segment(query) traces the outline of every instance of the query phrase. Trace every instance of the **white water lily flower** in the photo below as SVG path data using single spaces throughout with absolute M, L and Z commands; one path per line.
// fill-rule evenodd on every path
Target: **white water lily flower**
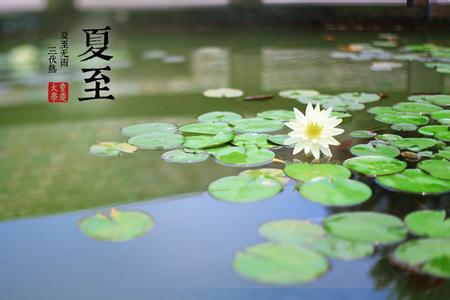
M 295 144 L 293 152 L 294 155 L 302 151 L 303 151 L 307 154 L 311 152 L 315 159 L 319 159 L 321 152 L 328 157 L 332 156 L 329 145 L 337 145 L 341 144 L 332 136 L 341 135 L 345 130 L 338 128 L 334 128 L 342 122 L 342 120 L 335 117 L 331 117 L 332 107 L 321 111 L 319 103 L 314 109 L 311 103 L 307 105 L 307 106 L 305 115 L 294 107 L 295 118 L 286 123 L 286 125 L 293 130 L 289 134 L 290 137 L 283 143 L 287 145 Z

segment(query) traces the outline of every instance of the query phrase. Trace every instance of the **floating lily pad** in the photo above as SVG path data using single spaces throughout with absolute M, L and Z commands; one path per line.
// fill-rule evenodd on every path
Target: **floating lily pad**
M 436 105 L 443 106 L 450 106 L 450 95 L 414 95 L 408 97 L 408 100 L 413 101 L 426 101 Z
M 352 111 L 361 110 L 365 108 L 365 105 L 361 103 L 357 102 L 350 101 L 338 99 L 330 100 L 325 100 L 319 103 L 325 108 L 332 108 L 333 111 L 342 112 Z
M 110 214 L 99 213 L 95 215 L 83 219 L 80 223 L 80 230 L 86 235 L 97 240 L 112 241 L 116 242 L 129 240 L 140 237 L 150 231 L 154 225 L 152 217 L 145 213 L 137 211 L 119 211 L 115 209 L 112 209 Z
M 325 229 L 330 235 L 348 240 L 353 241 L 377 244 L 389 244 L 399 242 L 405 239 L 407 235 L 407 231 L 402 221 L 396 217 L 387 214 L 371 212 L 349 212 L 345 213 L 335 214 L 325 219 L 323 223 Z
M 335 117 L 339 119 L 341 119 L 351 117 L 351 114 L 343 112 L 332 111 L 331 116 L 331 117 Z
M 318 278 L 328 270 L 328 262 L 323 256 L 315 251 L 305 247 L 286 244 L 270 243 L 262 243 L 247 248 L 242 252 L 238 252 L 234 260 L 234 269 L 241 275 L 249 279 L 264 283 L 283 285 L 298 284 L 312 281 Z
M 412 124 L 394 124 L 390 126 L 391 128 L 392 129 L 396 131 L 415 131 L 417 130 L 417 126 Z
M 217 199 L 230 202 L 241 203 L 255 202 L 269 198 L 279 193 L 283 187 L 279 181 L 264 177 L 255 178 L 251 176 L 227 176 L 214 181 L 209 185 L 208 190 L 211 195 Z
M 233 166 L 244 167 L 258 166 L 266 164 L 271 163 L 275 155 L 272 151 L 265 149 L 259 149 L 254 146 L 252 147 L 243 148 L 241 147 L 229 147 L 215 153 L 214 155 L 217 161 L 225 165 Z
M 285 90 L 280 92 L 279 95 L 280 96 L 286 98 L 293 99 L 297 99 L 298 97 L 305 96 L 312 96 L 319 95 L 319 92 L 314 90 L 292 89 L 294 90 Z
M 377 138 L 379 140 L 388 141 L 386 142 L 392 143 L 403 139 L 404 138 L 398 135 L 392 134 L 383 134 L 381 135 L 377 135 L 376 139 Z
M 439 150 L 438 153 L 435 154 L 435 158 L 443 158 L 449 160 L 450 160 L 450 150 L 446 150 L 448 147 L 447 148 L 443 150 Z
M 369 176 L 376 176 L 392 174 L 397 173 L 402 171 L 406 168 L 407 164 L 404 162 L 397 159 L 383 156 L 362 156 L 351 158 L 346 160 L 343 165 L 349 169 Z
M 367 138 L 371 138 L 377 135 L 376 134 L 376 133 L 370 131 L 362 130 L 358 130 L 356 131 L 352 131 L 350 134 L 351 137 L 356 138 L 361 138 L 365 139 Z
M 278 220 L 264 223 L 258 227 L 258 233 L 270 241 L 283 243 L 294 244 L 298 245 L 315 243 L 316 242 L 324 237 L 326 233 L 322 226 L 306 220 Z
M 238 114 L 233 112 L 223 111 L 216 111 L 212 112 L 209 112 L 201 115 L 197 118 L 199 122 L 206 123 L 211 123 L 218 122 L 227 123 L 237 119 L 241 119 L 243 117 L 242 116 Z
M 359 144 L 351 147 L 350 150 L 351 153 L 356 156 L 376 156 L 397 157 L 400 153 L 400 151 L 395 147 L 387 145 L 379 144 L 375 145 L 369 144 Z
M 120 154 L 120 150 L 115 147 L 117 143 L 109 142 L 106 142 L 94 145 L 93 145 L 89 148 L 89 152 L 94 156 L 107 157 L 119 156 Z
M 414 193 L 425 195 L 428 194 L 437 194 L 444 193 L 450 191 L 450 181 L 448 180 L 441 179 L 431 176 L 419 169 L 408 169 L 398 174 L 394 174 L 377 178 L 376 182 L 382 186 L 388 189 L 396 191 Z
M 416 152 L 431 148 L 435 146 L 440 144 L 441 142 L 428 138 L 404 138 L 400 140 L 398 140 L 393 142 L 393 145 L 403 150 L 405 149 Z
M 325 255 L 336 259 L 343 260 L 354 260 L 364 258 L 372 255 L 374 251 L 374 247 L 371 243 L 351 241 L 330 236 L 324 238 L 319 240 L 312 245 L 312 248 Z
M 177 150 L 172 150 L 168 152 L 163 153 L 162 155 L 162 159 L 168 162 L 179 163 L 195 163 L 204 161 L 208 159 L 209 156 L 210 155 L 204 152 L 198 153 L 189 153 L 179 149 Z
M 188 148 L 195 149 L 200 149 L 205 148 L 216 147 L 225 144 L 229 142 L 234 139 L 234 134 L 230 132 L 226 133 L 220 133 L 214 136 L 208 135 L 189 136 L 185 138 L 183 145 Z
M 445 119 L 450 119 L 450 110 L 443 110 L 435 112 L 434 111 L 431 115 L 431 117 L 433 120 L 437 120 L 439 121 Z
M 402 114 L 396 113 L 398 114 L 388 113 L 380 113 L 376 115 L 375 119 L 380 122 L 388 124 L 404 124 L 423 125 L 427 124 L 429 122 L 429 118 L 425 116 L 417 114 Z
M 396 112 L 392 107 L 384 106 L 376 106 L 371 108 L 366 112 L 373 114 L 395 114 Z
M 129 139 L 128 143 L 133 145 L 141 149 L 153 150 L 154 149 L 172 149 L 177 147 L 183 143 L 183 136 L 177 134 L 169 133 L 162 133 L 154 132 L 156 133 L 151 133 L 134 136 Z
M 400 112 L 415 113 L 424 113 L 426 114 L 441 110 L 441 107 L 432 104 L 413 102 L 399 102 L 393 106 L 393 109 Z
M 434 137 L 439 140 L 443 142 L 450 142 L 450 131 L 446 131 L 444 132 L 437 132 Z
M 340 98 L 344 100 L 357 102 L 362 103 L 368 103 L 375 102 L 381 99 L 379 95 L 372 93 L 368 93 L 354 92 L 352 93 L 343 93 L 338 95 Z
M 242 119 L 233 121 L 231 123 L 234 127 L 235 131 L 243 133 L 260 133 L 276 131 L 280 130 L 284 127 L 284 123 L 280 121 L 276 120 L 269 120 L 261 118 L 250 118 L 246 119 Z
M 240 89 L 224 88 L 220 88 L 216 89 L 211 89 L 207 90 L 202 94 L 207 97 L 218 98 L 232 98 L 239 97 L 243 96 L 243 91 L 239 90 Z
M 430 125 L 426 126 L 419 128 L 418 132 L 424 135 L 434 136 L 436 133 L 441 132 L 446 132 L 449 130 L 449 126 L 447 125 Z
M 437 178 L 443 179 L 450 180 L 450 162 L 446 160 L 442 160 L 434 159 L 432 160 L 426 160 L 419 162 L 417 166 L 424 171 Z
M 184 133 L 202 134 L 206 134 L 215 135 L 215 134 L 231 132 L 232 128 L 226 123 L 220 122 L 216 122 L 214 123 L 198 123 L 188 124 L 183 126 L 179 128 L 180 131 Z
M 232 144 L 242 147 L 253 145 L 259 148 L 267 148 L 274 147 L 274 145 L 269 144 L 267 139 L 268 135 L 264 134 L 250 133 L 246 133 L 244 134 L 238 135 L 232 140 Z
M 121 132 L 124 136 L 131 137 L 143 134 L 152 133 L 174 133 L 177 131 L 177 127 L 173 124 L 167 123 L 144 123 L 140 124 L 137 124 L 125 127 L 121 129 Z
M 344 178 L 348 178 L 351 176 L 351 172 L 346 168 L 342 166 L 334 164 L 321 164 L 299 163 L 290 164 L 284 168 L 284 172 L 290 177 L 296 180 L 306 182 L 319 177 Z
M 257 114 L 257 117 L 267 119 L 277 120 L 284 121 L 288 121 L 292 119 L 295 119 L 295 115 L 293 111 L 291 110 L 271 110 L 267 111 L 261 112 Z
M 336 177 L 338 178 L 316 178 L 301 185 L 300 190 L 301 195 L 307 199 L 314 202 L 329 206 L 346 206 L 357 205 L 368 200 L 372 194 L 370 187 L 360 181 Z
M 258 169 L 252 169 L 246 170 L 240 173 L 239 174 L 239 175 L 250 176 L 256 178 L 260 177 L 264 177 L 276 180 L 280 182 L 281 184 L 285 185 L 290 181 L 289 177 L 285 176 L 284 172 L 280 169 L 270 168 L 262 168 Z
M 289 145 L 285 145 L 284 143 L 289 137 L 289 135 L 281 134 L 277 135 L 270 135 L 267 137 L 268 141 L 269 141 L 277 145 L 283 146 L 289 148 L 293 148 L 294 146 L 293 144 Z
M 304 104 L 308 104 L 310 103 L 315 105 L 318 104 L 323 104 L 323 102 L 327 102 L 329 103 L 333 102 L 337 103 L 341 103 L 342 101 L 339 97 L 331 95 L 327 95 L 319 94 L 320 95 L 308 96 L 303 96 L 296 98 L 298 101 Z
M 407 215 L 405 219 L 405 223 L 408 227 L 410 231 L 417 235 L 430 237 L 445 238 L 450 238 L 450 219 L 446 219 L 446 214 L 444 210 L 440 211 L 425 210 L 413 212 Z
M 410 267 L 414 270 L 429 274 L 437 277 L 450 278 L 450 239 L 445 239 L 432 238 L 428 239 L 423 239 L 413 240 L 405 243 L 396 248 L 394 255 L 395 260 Z

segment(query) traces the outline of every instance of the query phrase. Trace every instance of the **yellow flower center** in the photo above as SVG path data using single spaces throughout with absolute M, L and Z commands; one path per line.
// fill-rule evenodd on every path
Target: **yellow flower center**
M 306 135 L 307 135 L 309 139 L 315 139 L 319 138 L 322 132 L 323 128 L 324 127 L 320 125 L 312 122 L 313 123 L 308 123 L 306 130 Z

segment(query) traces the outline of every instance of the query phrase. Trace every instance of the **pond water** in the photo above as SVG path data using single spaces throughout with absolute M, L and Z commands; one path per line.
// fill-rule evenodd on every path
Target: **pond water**
M 388 106 L 406 99 L 408 95 L 423 93 L 450 93 L 450 76 L 439 73 L 416 61 L 402 61 L 403 67 L 387 72 L 370 72 L 371 61 L 354 61 L 330 58 L 331 52 L 338 50 L 339 45 L 356 42 L 370 42 L 376 39 L 376 32 L 334 32 L 335 41 L 324 40 L 325 32 L 278 32 L 268 31 L 247 33 L 228 31 L 184 33 L 136 33 L 136 42 L 130 39 L 126 30 L 117 30 L 113 35 L 111 47 L 115 52 L 110 88 L 117 101 L 80 103 L 74 97 L 81 92 L 81 73 L 65 73 L 71 84 L 71 101 L 67 104 L 48 104 L 45 99 L 48 77 L 42 65 L 30 66 L 26 73 L 1 64 L 0 111 L 0 238 L 3 242 L 1 256 L 0 294 L 3 299 L 138 299 L 148 297 L 182 299 L 244 299 L 345 297 L 345 299 L 377 298 L 422 299 L 445 299 L 450 293 L 449 281 L 409 273 L 390 263 L 389 255 L 395 247 L 381 247 L 369 258 L 347 262 L 332 260 L 332 270 L 312 283 L 283 288 L 257 283 L 241 277 L 232 270 L 232 262 L 236 251 L 265 240 L 257 234 L 258 225 L 268 220 L 287 219 L 306 219 L 320 223 L 327 215 L 347 211 L 377 211 L 402 217 L 420 208 L 449 210 L 448 195 L 423 198 L 393 193 L 379 187 L 371 179 L 357 178 L 371 185 L 373 195 L 369 202 L 349 208 L 330 208 L 303 199 L 291 181 L 279 195 L 264 201 L 243 205 L 217 201 L 206 192 L 209 183 L 221 177 L 238 174 L 243 169 L 224 166 L 211 159 L 197 164 L 170 164 L 161 159 L 162 151 L 140 151 L 132 155 L 109 158 L 94 157 L 88 153 L 89 146 L 100 141 L 124 141 L 119 128 L 142 122 L 166 122 L 181 125 L 193 123 L 200 114 L 212 111 L 233 111 L 249 118 L 264 110 L 297 108 L 304 110 L 306 106 L 295 101 L 278 97 L 263 101 L 245 101 L 241 99 L 214 99 L 201 96 L 205 89 L 226 86 L 242 89 L 246 95 L 276 94 L 281 90 L 292 88 L 313 89 L 330 95 L 356 91 L 383 93 L 388 97 L 366 107 L 381 105 Z M 99 242 L 84 236 L 78 228 L 81 219 L 93 213 L 111 207 L 145 211 L 153 216 L 156 227 L 145 237 L 122 243 Z M 342 123 L 346 133 L 338 138 L 345 142 L 350 132 L 356 130 L 375 130 L 389 127 L 374 120 L 374 116 L 362 109 Z M 450 41 L 447 34 L 399 33 L 401 44 L 432 42 L 441 45 L 449 45 Z M 352 156 L 347 149 L 335 149 L 333 161 L 341 161 Z M 38 50 L 46 51 L 47 43 L 54 38 L 50 33 L 35 44 Z M 3 59 L 14 45 L 7 41 L 0 49 Z M 290 149 L 279 151 L 279 156 L 291 161 Z M 164 60 L 158 58 L 163 51 L 172 58 Z M 279 162 L 264 167 L 283 168 Z M 74 58 L 72 70 L 80 69 Z M 299 154 L 299 160 L 312 160 Z

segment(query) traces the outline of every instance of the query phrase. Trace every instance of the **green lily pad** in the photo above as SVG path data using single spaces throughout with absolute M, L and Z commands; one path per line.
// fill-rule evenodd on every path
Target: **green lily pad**
M 232 98 L 239 97 L 243 96 L 244 92 L 238 89 L 226 88 L 220 88 L 216 89 L 211 89 L 207 90 L 202 94 L 207 97 L 218 98 Z
M 189 136 L 185 138 L 183 145 L 188 148 L 195 149 L 200 149 L 205 148 L 216 147 L 225 144 L 229 142 L 234 139 L 234 134 L 230 132 L 226 133 L 220 133 L 214 136 L 208 135 Z
M 408 169 L 400 173 L 384 176 L 377 178 L 376 182 L 382 186 L 388 189 L 396 191 L 414 193 L 425 195 L 428 194 L 437 194 L 444 193 L 450 191 L 450 181 L 441 179 L 431 176 L 419 169 Z
M 142 149 L 152 150 L 157 149 L 171 149 L 175 148 L 179 146 L 183 143 L 184 138 L 180 135 L 171 133 L 162 133 L 154 132 L 156 133 L 151 133 L 134 136 L 129 139 L 128 143 Z
M 290 90 L 286 90 L 279 92 L 279 96 L 284 97 L 282 98 L 297 99 L 298 97 L 305 96 L 312 96 L 319 95 L 319 92 L 314 90 L 294 89 Z
M 440 111 L 432 112 L 431 117 L 433 120 L 437 120 L 439 121 L 445 119 L 450 119 L 450 110 L 442 110 Z
M 288 164 L 284 169 L 284 172 L 290 177 L 294 179 L 299 181 L 306 182 L 319 177 L 343 178 L 348 178 L 351 176 L 351 172 L 346 168 L 342 166 L 334 164 L 321 164 L 299 163 Z
M 395 114 L 396 112 L 392 107 L 384 106 L 376 106 L 367 110 L 368 113 L 375 114 Z
M 328 262 L 323 256 L 315 251 L 305 247 L 286 244 L 270 243 L 262 243 L 247 248 L 242 252 L 238 252 L 235 257 L 233 265 L 236 272 L 249 279 L 264 283 L 282 285 L 298 284 L 312 281 L 318 278 L 328 270 Z
M 99 213 L 95 215 L 83 219 L 80 223 L 80 230 L 86 235 L 94 239 L 98 240 L 119 242 L 129 240 L 143 236 L 153 228 L 154 224 L 152 217 L 145 213 L 137 211 L 119 211 L 112 209 L 110 214 Z
M 213 112 L 209 112 L 201 115 L 196 119 L 200 122 L 205 123 L 211 123 L 218 122 L 227 123 L 237 119 L 241 119 L 242 117 L 241 115 L 233 112 L 223 111 L 215 111 Z
M 242 203 L 254 202 L 266 199 L 276 195 L 283 189 L 282 184 L 276 180 L 264 177 L 255 178 L 251 176 L 227 176 L 214 181 L 209 185 L 208 190 L 213 197 L 217 199 L 229 202 Z
M 152 133 L 174 133 L 177 131 L 177 127 L 173 124 L 167 123 L 144 123 L 140 124 L 137 124 L 125 127 L 121 129 L 121 132 L 124 136 L 131 137 L 143 134 Z
M 342 101 L 339 97 L 331 95 L 327 95 L 319 94 L 320 95 L 308 96 L 301 96 L 295 99 L 304 104 L 308 104 L 310 103 L 315 105 L 318 104 L 323 104 L 323 102 L 332 103 L 332 102 L 337 103 L 341 103 Z
M 417 130 L 417 126 L 412 124 L 394 124 L 390 126 L 390 128 L 396 131 L 415 131 Z
M 233 125 L 236 132 L 245 133 L 260 133 L 276 131 L 280 130 L 284 127 L 284 123 L 280 121 L 276 120 L 270 120 L 259 118 L 250 118 L 246 119 L 235 120 L 230 123 Z
M 185 152 L 185 151 L 179 149 L 177 150 L 173 150 L 166 152 L 162 154 L 162 159 L 168 162 L 179 163 L 194 163 L 201 162 L 207 160 L 209 156 L 206 152 L 194 153 Z
M 215 135 L 221 133 L 228 133 L 232 131 L 233 129 L 226 123 L 220 122 L 217 122 L 213 123 L 198 123 L 188 124 L 183 126 L 179 128 L 180 131 L 184 133 L 200 134 L 204 134 Z
M 403 139 L 392 142 L 394 146 L 400 149 L 405 150 L 405 149 L 416 152 L 431 148 L 435 146 L 440 144 L 441 142 L 428 138 L 403 138 Z
M 352 241 L 379 244 L 384 245 L 399 242 L 405 239 L 407 235 L 407 231 L 402 221 L 398 218 L 387 214 L 372 212 L 346 212 L 332 215 L 324 220 L 323 225 L 326 231 L 332 236 Z
M 441 106 L 450 106 L 450 95 L 416 95 L 408 97 L 408 100 L 412 101 L 416 101 L 420 100 L 430 102 L 433 104 Z
M 386 113 L 386 114 L 381 113 L 376 115 L 375 119 L 380 122 L 388 124 L 404 124 L 423 125 L 427 124 L 429 122 L 429 118 L 425 116 L 417 114 L 401 114 L 397 113 L 397 114 Z
M 238 135 L 232 140 L 232 144 L 233 144 L 240 147 L 244 147 L 246 146 L 253 145 L 259 148 L 267 148 L 274 147 L 274 145 L 269 144 L 267 139 L 268 135 L 264 134 L 250 133 L 246 133 L 244 134 Z
M 284 121 L 288 121 L 294 119 L 295 119 L 295 115 L 293 111 L 289 110 L 271 110 L 267 111 L 261 112 L 257 114 L 257 117 L 267 119 L 277 120 Z
M 301 195 L 310 201 L 317 202 L 323 205 L 332 206 L 346 206 L 357 205 L 366 201 L 371 197 L 372 193 L 371 188 L 364 183 L 354 180 L 336 177 L 338 178 L 316 178 L 301 185 L 300 190 Z
M 312 245 L 312 248 L 320 253 L 332 258 L 342 260 L 354 260 L 364 258 L 372 255 L 374 251 L 374 247 L 371 243 L 351 241 L 330 236 L 324 238 L 319 240 Z
M 325 100 L 320 102 L 320 103 L 323 107 L 324 108 L 332 108 L 333 111 L 342 112 L 352 111 L 361 110 L 365 108 L 365 105 L 361 103 L 357 102 L 350 101 L 338 99 L 332 99 L 334 100 L 329 99 L 331 100 Z
M 446 213 L 444 210 L 440 211 L 424 210 L 422 211 L 416 211 L 411 213 L 407 215 L 405 219 L 405 223 L 408 227 L 410 231 L 417 235 L 429 237 L 444 238 L 450 238 L 450 219 L 445 219 Z
M 407 164 L 404 162 L 397 159 L 383 156 L 362 156 L 351 158 L 346 160 L 343 165 L 349 169 L 369 176 L 376 176 L 392 174 L 397 173 L 402 171 L 406 168 Z
M 393 109 L 400 112 L 415 113 L 424 113 L 426 114 L 441 110 L 441 107 L 432 104 L 413 102 L 399 102 L 393 106 Z
M 430 125 L 426 126 L 419 128 L 418 132 L 424 135 L 433 136 L 437 133 L 440 132 L 446 132 L 449 130 L 449 126 L 447 125 Z
M 434 157 L 437 158 L 443 158 L 449 160 L 450 160 L 450 150 L 445 150 L 445 149 L 443 150 L 439 150 L 438 153 L 436 153 Z
M 442 179 L 450 180 L 450 162 L 446 160 L 442 160 L 435 159 L 431 160 L 426 160 L 419 162 L 417 166 L 424 171 L 428 173 L 434 177 Z
M 219 147 L 205 148 L 204 150 L 205 152 L 211 155 L 214 155 L 219 152 L 225 149 L 235 148 L 229 144 L 225 144 L 227 145 L 217 146 Z
M 272 142 L 274 144 L 282 146 L 289 148 L 293 148 L 294 146 L 294 144 L 289 145 L 285 145 L 284 143 L 289 137 L 289 135 L 281 134 L 277 134 L 279 135 L 270 135 L 267 137 L 268 141 Z
M 339 119 L 347 118 L 353 116 L 350 114 L 345 112 L 341 112 L 333 111 L 332 110 L 331 117 L 335 117 Z
M 398 135 L 392 134 L 381 134 L 383 135 L 378 135 L 377 134 L 376 139 L 385 141 L 391 143 L 398 141 L 403 139 L 404 138 Z
M 438 277 L 450 278 L 450 239 L 428 238 L 430 239 L 420 239 L 407 242 L 397 247 L 394 253 L 394 259 L 400 263 L 406 265 L 415 270 Z
M 362 130 L 358 130 L 356 131 L 352 131 L 350 134 L 351 137 L 356 138 L 360 138 L 364 139 L 371 138 L 377 135 L 376 134 L 376 133 L 370 131 Z
M 116 147 L 115 148 L 116 143 L 110 142 L 111 143 L 107 142 L 106 143 L 96 144 L 97 145 L 92 145 L 89 149 L 90 154 L 101 157 L 108 157 L 119 156 L 121 151 Z
M 400 151 L 395 147 L 387 145 L 379 144 L 375 145 L 369 144 L 359 144 L 351 147 L 350 150 L 351 153 L 356 156 L 376 156 L 397 157 L 400 153 Z
M 285 185 L 290 181 L 289 177 L 285 176 L 283 170 L 274 168 L 261 168 L 259 169 L 252 169 L 246 170 L 240 173 L 239 172 L 239 176 L 243 175 L 244 176 L 250 176 L 254 178 L 264 177 L 266 178 L 273 179 L 278 181 L 282 184 Z
M 443 142 L 450 142 L 450 131 L 446 131 L 444 132 L 437 132 L 434 137 L 439 140 Z
M 368 93 L 355 92 L 351 93 L 343 93 L 338 95 L 340 98 L 344 100 L 357 102 L 362 103 L 371 103 L 380 100 L 380 96 L 377 96 L 379 95 L 372 93 Z
M 273 242 L 285 243 L 298 245 L 315 243 L 316 242 L 324 237 L 326 233 L 322 226 L 306 220 L 278 220 L 264 223 L 258 227 L 258 233 L 265 238 Z
M 259 149 L 254 146 L 250 146 L 246 148 L 238 147 L 229 147 L 215 153 L 214 155 L 217 161 L 225 165 L 243 167 L 260 166 L 266 164 L 271 163 L 275 156 L 274 152 L 267 149 Z

